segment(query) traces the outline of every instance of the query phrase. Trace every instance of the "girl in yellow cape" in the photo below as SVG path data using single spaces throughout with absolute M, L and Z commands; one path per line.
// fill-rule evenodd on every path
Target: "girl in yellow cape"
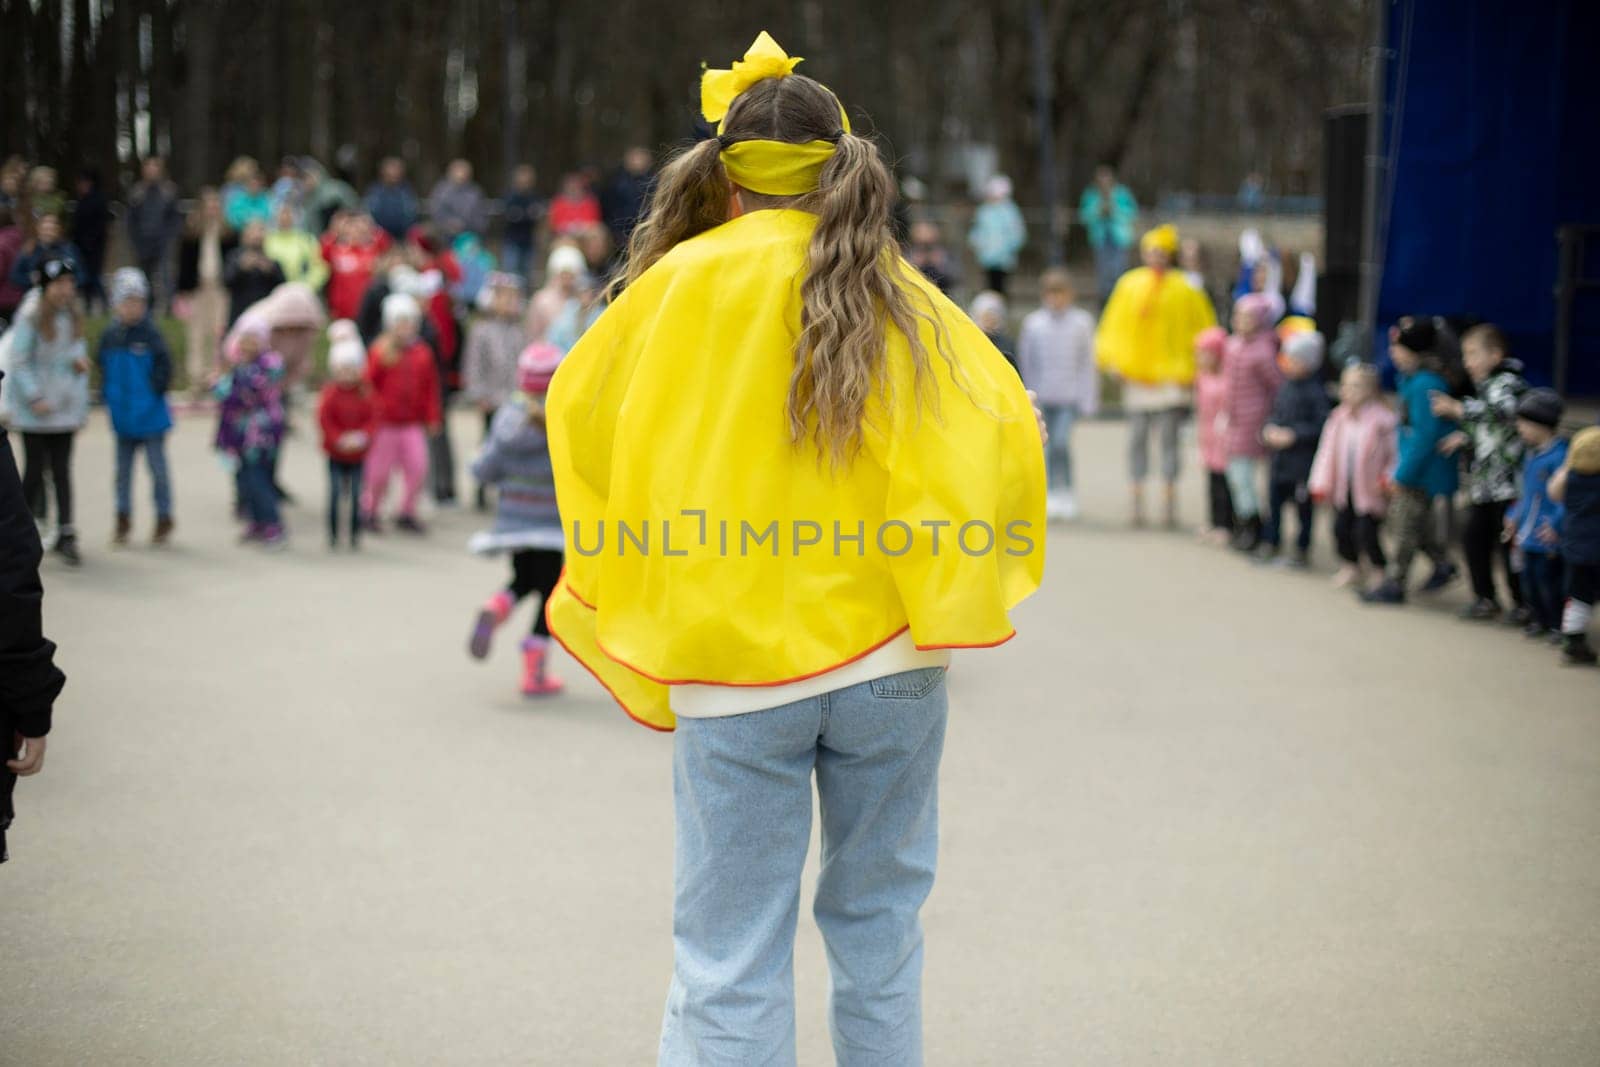
M 1121 275 L 1102 311 L 1096 335 L 1096 356 L 1099 367 L 1122 380 L 1122 404 L 1130 426 L 1129 463 L 1132 525 L 1142 526 L 1145 519 L 1143 487 L 1149 471 L 1149 436 L 1156 429 L 1161 447 L 1161 474 L 1164 484 L 1164 523 L 1169 528 L 1177 528 L 1177 484 L 1180 472 L 1179 431 L 1189 405 L 1196 365 L 1194 343 L 1201 331 L 1217 323 L 1209 298 L 1180 271 L 1171 269 L 1180 242 L 1175 227 L 1164 225 L 1147 232 L 1141 241 L 1142 266 Z
M 1013 370 L 968 318 L 899 258 L 889 227 L 895 186 L 872 141 L 853 135 L 839 101 L 763 34 L 734 70 L 706 72 L 702 108 L 720 130 L 665 167 L 613 302 L 562 363 L 548 394 L 549 443 L 568 548 L 566 570 L 547 607 L 551 631 L 637 721 L 675 733 L 676 888 L 674 976 L 663 1025 L 660 1063 L 794 1063 L 792 948 L 816 774 L 824 843 L 815 911 L 833 967 L 832 1031 L 840 1063 L 920 1063 L 921 910 L 936 860 L 936 780 L 946 721 L 945 674 L 950 648 L 995 646 L 1014 634 L 1006 612 L 1036 588 L 1042 575 L 1045 479 L 1038 417 Z

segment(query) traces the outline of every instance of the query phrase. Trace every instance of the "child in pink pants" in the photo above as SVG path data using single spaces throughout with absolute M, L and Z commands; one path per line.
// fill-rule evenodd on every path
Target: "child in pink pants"
M 380 511 L 392 473 L 398 468 L 403 480 L 403 495 L 395 527 L 409 533 L 424 533 L 414 509 L 428 471 L 428 435 L 438 429 L 442 419 L 437 369 L 432 351 L 420 336 L 421 310 L 413 296 L 397 292 L 385 298 L 382 308 L 384 331 L 369 350 L 367 377 L 372 386 L 377 410 L 377 424 L 364 470 L 363 513 L 367 529 L 380 532 Z

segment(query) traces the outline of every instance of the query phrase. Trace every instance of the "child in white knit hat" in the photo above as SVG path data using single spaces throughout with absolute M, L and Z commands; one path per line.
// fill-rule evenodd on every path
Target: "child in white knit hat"
M 349 502 L 348 532 L 350 548 L 359 548 L 360 519 L 363 467 L 373 439 L 377 413 L 371 386 L 366 380 L 367 354 L 354 323 L 346 319 L 330 324 L 328 361 L 330 376 L 319 397 L 318 418 L 329 469 L 328 528 L 330 550 L 338 548 L 342 501 Z

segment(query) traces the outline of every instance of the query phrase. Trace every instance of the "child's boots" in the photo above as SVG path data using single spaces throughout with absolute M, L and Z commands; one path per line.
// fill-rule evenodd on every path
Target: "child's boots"
M 117 514 L 112 542 L 116 546 L 123 546 L 127 545 L 132 529 L 131 517 L 126 514 Z
M 175 521 L 169 516 L 160 516 L 158 520 L 152 538 L 152 544 L 156 546 L 164 546 L 169 544 L 171 536 L 175 528 Z
M 524 665 L 521 691 L 524 696 L 544 696 L 559 693 L 564 687 L 562 680 L 546 671 L 550 644 L 547 638 L 531 635 L 522 642 Z
M 469 641 L 469 654 L 476 659 L 484 659 L 488 655 L 495 630 L 507 620 L 514 607 L 514 601 L 509 591 L 501 590 L 488 600 L 478 614 Z
M 1600 659 L 1584 633 L 1568 633 L 1563 635 L 1562 655 L 1565 662 L 1572 665 L 1593 665 Z

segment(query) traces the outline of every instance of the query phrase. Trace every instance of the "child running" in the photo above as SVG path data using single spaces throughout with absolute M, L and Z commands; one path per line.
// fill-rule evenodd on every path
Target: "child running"
M 428 440 L 442 421 L 440 385 L 433 351 L 420 337 L 422 310 L 414 297 L 404 293 L 391 293 L 382 302 L 383 331 L 369 350 L 367 378 L 373 389 L 377 411 L 377 422 L 364 473 L 363 506 L 364 521 L 369 532 L 382 532 L 380 512 L 391 477 L 398 468 L 403 482 L 403 494 L 395 526 L 403 532 L 420 535 L 425 532 L 415 510 L 428 472 Z
M 282 397 L 283 359 L 270 348 L 270 326 L 264 318 L 251 312 L 240 319 L 229 336 L 227 358 L 231 368 L 216 388 L 221 402 L 215 445 L 236 473 L 237 484 L 248 524 L 240 543 L 257 543 L 272 550 L 287 545 L 287 533 L 280 519 L 279 504 L 272 477 L 277 450 L 281 446 L 286 420 Z
M 563 355 L 559 349 L 548 343 L 534 343 L 521 354 L 516 367 L 516 391 L 494 416 L 490 432 L 472 471 L 480 483 L 497 487 L 497 514 L 493 529 L 474 538 L 472 548 L 479 552 L 511 551 L 512 580 L 509 585 L 492 596 L 480 611 L 469 642 L 470 654 L 480 660 L 487 656 L 494 631 L 505 622 L 520 601 L 536 592 L 540 598 L 532 633 L 522 642 L 523 668 L 521 691 L 527 697 L 558 693 L 564 684 L 548 671 L 550 633 L 544 608 L 563 569 L 563 538 L 545 426 L 544 398 L 553 374 Z
M 372 388 L 365 378 L 367 355 L 354 322 L 340 319 L 329 326 L 328 364 L 331 377 L 319 396 L 318 419 L 329 470 L 328 529 L 330 550 L 337 550 L 343 500 L 349 502 L 348 539 L 351 550 L 359 548 L 363 465 L 373 442 L 377 411 Z
M 1389 479 L 1396 460 L 1396 416 L 1381 399 L 1379 370 L 1374 364 L 1348 364 L 1340 379 L 1340 402 L 1325 424 L 1307 485 L 1314 500 L 1333 505 L 1335 544 L 1343 565 L 1333 579 L 1336 587 L 1368 588 L 1366 565 L 1370 564 L 1375 575 L 1381 576 L 1388 563 L 1379 534 L 1388 505 Z
M 763 33 L 735 69 L 704 73 L 701 110 L 716 130 L 663 168 L 647 216 L 634 231 L 621 291 L 565 359 L 547 397 L 550 449 L 570 553 L 548 609 L 551 629 L 639 721 L 672 730 L 676 829 L 673 981 L 663 1019 L 660 1063 L 794 1064 L 793 943 L 816 784 L 821 814 L 821 873 L 813 906 L 833 975 L 830 1015 L 834 1052 L 841 1063 L 913 1064 L 922 1062 L 922 908 L 937 867 L 937 775 L 945 734 L 948 649 L 999 644 L 1014 634 L 1006 612 L 1037 587 L 1042 571 L 1045 478 L 1039 424 L 1020 379 L 973 322 L 899 256 L 890 223 L 896 188 L 873 140 L 853 134 L 842 103 Z
M 96 358 L 102 376 L 102 390 L 116 437 L 115 518 L 114 545 L 126 545 L 132 529 L 132 476 L 137 453 L 143 450 L 151 477 L 157 520 L 151 543 L 164 546 L 174 529 L 172 494 L 164 441 L 174 422 L 165 397 L 172 375 L 171 359 L 165 340 L 148 315 L 149 287 L 146 277 L 138 268 L 123 267 L 112 274 L 108 296 L 114 319 L 100 337 Z

